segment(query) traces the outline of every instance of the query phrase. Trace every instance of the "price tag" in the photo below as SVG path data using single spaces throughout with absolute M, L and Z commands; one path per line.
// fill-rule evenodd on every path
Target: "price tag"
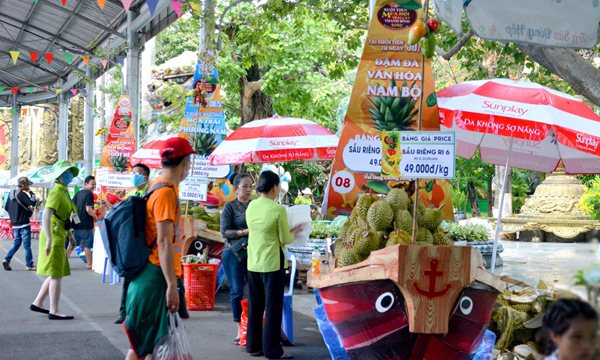
M 338 193 L 342 194 L 346 194 L 350 192 L 354 188 L 355 184 L 354 176 L 347 171 L 343 170 L 334 174 L 333 178 L 331 180 L 333 189 Z
M 208 179 L 204 178 L 187 178 L 180 188 L 180 196 L 181 200 L 206 201 L 207 197 L 207 193 Z

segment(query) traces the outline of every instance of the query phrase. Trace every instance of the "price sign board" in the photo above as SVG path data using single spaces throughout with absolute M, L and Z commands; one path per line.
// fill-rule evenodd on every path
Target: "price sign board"
M 180 199 L 183 200 L 202 201 L 206 201 L 207 197 L 208 178 L 190 178 L 185 180 L 180 189 Z
M 395 135 L 396 137 L 392 147 L 385 147 L 381 145 L 387 141 L 379 136 L 363 136 L 350 140 L 343 151 L 343 158 L 345 163 L 351 171 L 366 173 L 379 173 L 388 179 L 402 179 L 425 178 L 448 179 L 454 178 L 455 166 L 455 132 L 426 132 L 402 131 L 400 132 L 387 132 L 385 136 Z M 382 157 L 388 159 L 394 157 L 400 161 L 394 164 L 395 169 L 382 168 Z M 384 160 L 383 167 L 387 165 Z M 336 186 L 334 181 L 331 186 Z

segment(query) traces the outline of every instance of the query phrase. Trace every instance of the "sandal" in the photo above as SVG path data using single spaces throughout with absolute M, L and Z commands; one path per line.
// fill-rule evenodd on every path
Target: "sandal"
M 260 351 L 256 352 L 250 352 L 249 355 L 255 357 L 257 357 L 264 356 L 264 355 L 263 351 Z
M 276 359 L 292 359 L 295 357 L 291 354 L 286 352 L 284 352 L 281 356 Z
M 235 345 L 239 345 L 240 343 L 240 338 L 236 338 L 233 340 L 233 344 Z

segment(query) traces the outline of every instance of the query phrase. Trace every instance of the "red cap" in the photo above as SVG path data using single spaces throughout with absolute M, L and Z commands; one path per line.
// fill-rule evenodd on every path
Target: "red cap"
M 166 140 L 161 147 L 160 152 L 161 160 L 167 160 L 177 158 L 196 153 L 189 143 L 189 141 L 181 137 L 173 137 Z

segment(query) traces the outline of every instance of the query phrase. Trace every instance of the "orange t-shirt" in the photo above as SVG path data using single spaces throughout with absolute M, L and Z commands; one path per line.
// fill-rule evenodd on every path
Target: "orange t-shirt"
M 174 258 L 174 265 L 176 276 L 182 278 L 181 255 L 183 240 L 183 228 L 181 220 L 181 213 L 178 198 L 178 187 L 169 181 L 164 179 L 159 178 L 149 186 L 149 190 L 153 188 L 156 184 L 163 182 L 171 186 L 164 186 L 153 192 L 147 202 L 147 208 L 145 230 L 147 243 L 150 244 L 154 243 L 148 260 L 160 267 L 160 260 L 156 241 L 157 237 L 157 222 L 166 221 L 172 222 L 174 226 L 173 252 Z

